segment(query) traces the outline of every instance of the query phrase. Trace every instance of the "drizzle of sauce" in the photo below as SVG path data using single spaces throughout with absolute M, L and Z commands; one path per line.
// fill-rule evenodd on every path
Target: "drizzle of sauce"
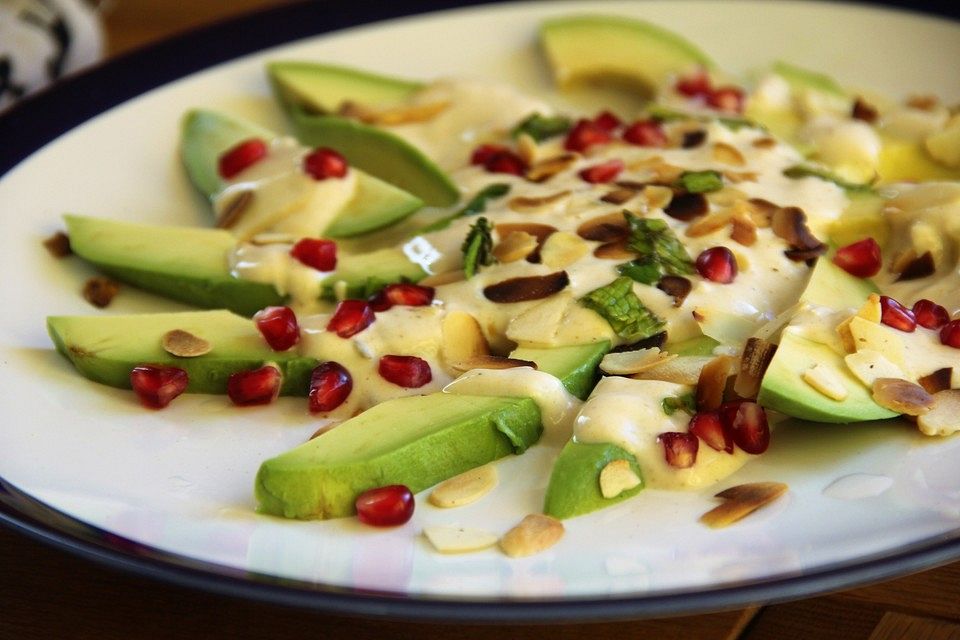
M 823 489 L 822 494 L 835 499 L 851 501 L 875 497 L 884 493 L 893 486 L 894 482 L 892 478 L 885 475 L 861 473 L 854 473 L 836 479 Z

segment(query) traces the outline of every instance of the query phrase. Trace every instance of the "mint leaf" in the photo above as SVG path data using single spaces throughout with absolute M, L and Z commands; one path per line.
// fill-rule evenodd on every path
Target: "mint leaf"
M 677 185 L 690 193 L 706 193 L 722 189 L 724 185 L 722 176 L 719 172 L 711 170 L 703 171 L 684 171 L 677 180 Z
M 628 277 L 637 282 L 648 285 L 654 285 L 661 279 L 664 274 L 659 260 L 652 256 L 649 256 L 621 264 L 617 268 L 619 273 L 624 276 Z
M 695 272 L 693 261 L 687 253 L 686 249 L 664 220 L 656 218 L 640 218 L 625 210 L 624 214 L 630 230 L 628 241 L 629 248 L 637 253 L 640 257 L 633 262 L 656 260 L 661 266 L 663 273 L 674 275 L 688 275 Z
M 490 200 L 502 197 L 510 191 L 510 185 L 503 183 L 495 183 L 487 186 L 482 189 L 460 209 L 454 213 L 438 220 L 424 227 L 417 232 L 418 235 L 444 229 L 448 227 L 451 222 L 461 217 L 476 215 L 485 211 L 487 205 Z
M 466 278 L 471 278 L 479 271 L 479 267 L 492 264 L 493 260 L 491 252 L 493 243 L 492 238 L 492 228 L 486 217 L 480 217 L 475 224 L 472 224 L 461 248 L 464 255 L 463 264 Z
M 691 415 L 696 414 L 696 403 L 694 395 L 691 393 L 678 396 L 669 396 L 662 399 L 661 406 L 663 412 L 668 416 L 673 415 L 677 410 L 681 410 Z
M 599 288 L 587 294 L 580 299 L 580 303 L 605 318 L 618 336 L 629 342 L 634 342 L 651 336 L 659 332 L 666 323 L 647 309 L 633 291 L 633 283 L 630 278 L 621 276 L 608 285 Z
M 564 116 L 545 116 L 538 113 L 533 113 L 512 129 L 511 136 L 516 138 L 525 133 L 531 136 L 535 141 L 540 142 L 551 137 L 566 133 L 571 128 L 571 123 L 570 119 Z
M 783 175 L 789 178 L 794 178 L 815 177 L 835 184 L 848 192 L 857 193 L 872 193 L 875 191 L 872 185 L 868 183 L 852 183 L 842 179 L 834 173 L 824 168 L 820 168 L 804 164 L 789 167 L 783 171 Z

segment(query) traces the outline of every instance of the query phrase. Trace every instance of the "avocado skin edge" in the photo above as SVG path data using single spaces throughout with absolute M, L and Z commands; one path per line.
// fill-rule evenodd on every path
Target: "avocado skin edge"
M 544 502 L 544 513 L 560 519 L 565 519 L 585 514 L 619 503 L 639 493 L 644 487 L 641 470 L 634 456 L 619 446 L 609 443 L 582 443 L 571 439 L 564 447 L 554 464 Z M 641 479 L 641 484 L 612 498 L 604 498 L 600 490 L 599 477 L 604 467 L 613 460 L 627 460 L 631 468 Z

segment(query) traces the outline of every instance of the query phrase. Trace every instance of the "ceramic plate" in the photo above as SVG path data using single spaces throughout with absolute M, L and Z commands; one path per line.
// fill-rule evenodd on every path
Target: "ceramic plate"
M 537 24 L 545 16 L 576 11 L 577 4 L 541 3 L 480 6 L 376 23 L 291 42 L 194 73 L 124 102 L 89 90 L 94 85 L 116 97 L 208 62 L 189 52 L 237 53 L 237 39 L 265 43 L 258 30 L 272 27 L 271 37 L 304 35 L 321 13 L 307 4 L 205 32 L 106 68 L 35 103 L 47 111 L 19 110 L 0 124 L 23 144 L 25 127 L 36 127 L 35 149 L 59 125 L 49 119 L 67 111 L 61 100 L 73 95 L 80 111 L 114 105 L 34 152 L 0 179 L 5 308 L 0 320 L 0 468 L 4 520 L 86 555 L 188 584 L 323 609 L 412 617 L 542 620 L 661 615 L 801 596 L 904 573 L 960 557 L 960 438 L 926 439 L 901 422 L 835 426 L 785 423 L 776 430 L 771 450 L 716 488 L 694 492 L 647 491 L 619 506 L 566 522 L 566 537 L 548 553 L 513 561 L 493 549 L 463 556 L 439 556 L 418 534 L 426 524 L 453 523 L 504 532 L 525 513 L 539 511 L 554 449 L 544 445 L 499 463 L 502 484 L 486 499 L 452 512 L 434 509 L 421 497 L 414 519 L 400 528 L 373 531 L 352 519 L 297 523 L 255 515 L 251 488 L 259 462 L 302 442 L 316 429 L 301 399 L 284 399 L 268 407 L 239 410 L 221 397 L 186 395 L 161 412 L 145 411 L 130 393 L 88 382 L 53 351 L 43 324 L 46 315 L 96 313 L 77 293 L 91 272 L 74 259 L 54 261 L 40 245 L 67 212 L 168 224 L 209 224 L 209 214 L 182 172 L 176 152 L 180 116 L 191 106 L 223 109 L 277 128 L 285 127 L 264 80 L 263 63 L 280 58 L 324 60 L 422 79 L 456 75 L 504 79 L 536 94 L 597 110 L 602 105 L 552 93 L 547 72 L 533 42 Z M 960 101 L 960 25 L 916 14 L 826 3 L 596 2 L 590 10 L 645 17 L 696 41 L 723 68 L 746 75 L 779 58 L 830 72 L 843 84 L 891 94 L 935 93 L 952 102 Z M 718 487 L 771 479 L 789 484 L 787 497 L 735 526 L 715 532 L 697 523 Z M 182 307 L 126 288 L 109 309 L 110 313 L 174 310 Z M 334 15 L 330 24 L 343 27 L 362 18 Z

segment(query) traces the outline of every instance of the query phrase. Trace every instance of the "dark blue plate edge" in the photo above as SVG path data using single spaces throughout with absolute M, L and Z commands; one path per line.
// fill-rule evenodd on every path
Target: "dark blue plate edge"
M 925 570 L 960 558 L 960 530 L 901 548 L 896 552 L 754 582 L 693 592 L 637 594 L 604 599 L 521 600 L 448 600 L 334 587 L 252 573 L 165 552 L 93 527 L 42 503 L 0 477 L 0 524 L 41 542 L 110 567 L 170 583 L 236 597 L 338 614 L 437 622 L 546 623 L 663 617 L 724 610 L 818 595 Z M 132 52 L 68 78 L 22 102 L 0 116 L 1 177 L 40 148 L 76 126 L 118 104 L 188 74 L 254 52 L 291 41 L 359 25 L 445 9 L 491 4 L 502 0 L 408 0 L 396 3 L 360 0 L 330 6 L 326 2 L 307 1 L 256 12 L 197 29 Z M 911 12 L 924 11 L 956 18 L 957 12 L 938 3 L 894 0 L 882 4 Z M 867 1 L 847 4 L 872 5 Z

